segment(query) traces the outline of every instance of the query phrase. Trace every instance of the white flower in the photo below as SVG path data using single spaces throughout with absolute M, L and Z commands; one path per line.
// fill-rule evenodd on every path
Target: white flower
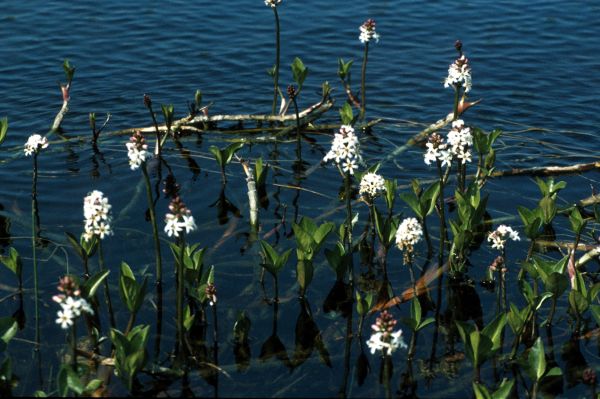
M 112 218 L 110 213 L 111 207 L 103 193 L 95 189 L 84 198 L 84 230 L 83 237 L 87 242 L 96 235 L 103 239 L 107 236 L 112 234 L 112 230 L 110 225 Z
M 145 162 L 148 153 L 147 150 L 148 147 L 143 136 L 140 131 L 136 131 L 134 134 L 126 144 L 127 149 L 128 153 L 129 162 L 131 170 L 135 170 L 139 168 L 143 162 Z
M 166 224 L 164 230 L 170 238 L 172 236 L 178 237 L 180 232 L 183 230 L 183 227 L 179 224 L 175 215 L 167 213 L 165 217 L 165 222 Z
M 397 322 L 394 318 L 388 311 L 384 310 L 380 315 L 372 326 L 373 333 L 366 343 L 371 350 L 372 355 L 377 351 L 381 351 L 385 355 L 391 355 L 398 347 L 407 347 L 402 338 L 402 330 L 393 331 L 397 323 Z
M 421 226 L 416 218 L 407 218 L 402 221 L 396 232 L 396 244 L 400 250 L 405 250 L 409 252 L 412 252 L 414 245 L 418 243 L 421 239 L 423 235 L 423 231 Z
M 434 132 L 429 138 L 426 144 L 427 150 L 424 156 L 424 162 L 429 165 L 434 162 L 440 161 L 442 167 L 450 165 L 452 160 L 452 154 L 444 140 L 441 136 Z
M 459 119 L 452 123 L 452 128 L 448 134 L 448 143 L 450 146 L 450 153 L 463 164 L 472 161 L 472 156 L 470 148 L 473 146 L 473 137 L 470 128 L 465 126 L 463 120 Z
M 354 174 L 354 170 L 358 168 L 358 163 L 362 163 L 362 158 L 360 154 L 360 144 L 358 138 L 354 133 L 354 129 L 348 125 L 342 125 L 339 130 L 339 132 L 334 135 L 334 139 L 330 150 L 323 159 L 324 163 L 332 160 L 342 168 L 343 172 Z
M 500 225 L 497 229 L 489 234 L 487 238 L 488 242 L 492 242 L 492 248 L 494 249 L 503 250 L 507 237 L 514 241 L 521 241 L 518 232 L 513 229 L 509 226 L 505 225 Z
M 385 190 L 385 179 L 381 176 L 375 173 L 366 173 L 362 178 L 360 182 L 359 189 L 360 194 L 367 197 L 372 200 L 379 195 Z
M 444 83 L 444 87 L 456 86 L 460 86 L 464 87 L 465 92 L 469 92 L 472 86 L 471 71 L 468 60 L 463 53 L 454 63 L 450 65 L 448 71 L 448 75 Z
M 61 328 L 66 329 L 73 325 L 73 320 L 74 316 L 73 314 L 70 310 L 64 309 L 62 311 L 58 311 L 57 316 L 56 323 L 61 325 Z
M 277 7 L 282 1 L 283 0 L 265 0 L 264 2 L 266 6 L 273 8 Z
M 165 216 L 165 224 L 164 230 L 170 238 L 172 236 L 178 237 L 181 232 L 185 229 L 186 234 L 194 231 L 197 227 L 195 221 L 190 211 L 179 197 L 175 197 L 171 202 L 169 206 L 171 213 L 167 213 Z
M 178 223 L 179 227 L 184 228 L 185 228 L 187 234 L 193 231 L 197 228 L 194 219 L 192 215 L 182 215 L 182 217 L 183 221 Z
M 374 39 L 378 43 L 380 36 L 375 30 L 376 25 L 374 19 L 369 19 L 363 23 L 359 28 L 360 32 L 359 39 L 362 43 L 367 43 Z
M 27 157 L 35 153 L 38 153 L 40 149 L 44 149 L 48 147 L 49 144 L 47 138 L 42 136 L 38 134 L 32 134 L 28 139 L 24 147 L 24 152 Z

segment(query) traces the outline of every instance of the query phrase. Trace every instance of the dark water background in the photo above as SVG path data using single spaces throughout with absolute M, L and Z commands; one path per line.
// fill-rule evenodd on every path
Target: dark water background
M 598 22 L 600 3 L 591 1 L 418 1 L 287 1 L 279 8 L 282 30 L 282 87 L 292 82 L 288 65 L 298 55 L 311 70 L 299 101 L 301 107 L 317 101 L 321 82 L 330 81 L 339 106 L 345 100 L 337 76 L 337 57 L 356 60 L 353 70 L 355 86 L 359 81 L 362 47 L 358 39 L 358 27 L 366 18 L 375 18 L 382 40 L 371 48 L 368 71 L 368 117 L 385 119 L 362 144 L 369 165 L 404 143 L 423 127 L 451 111 L 453 93 L 442 85 L 449 64 L 455 57 L 454 40 L 461 39 L 474 71 L 471 98 L 484 101 L 465 115 L 466 122 L 487 129 L 504 128 L 497 164 L 500 169 L 597 161 L 600 81 L 600 47 Z M 0 153 L 0 214 L 10 219 L 10 242 L 26 259 L 25 269 L 29 271 L 31 160 L 23 156 L 20 148 L 32 132 L 46 132 L 61 103 L 57 81 L 64 80 L 61 63 L 67 57 L 76 68 L 69 113 L 62 126 L 68 136 L 89 136 L 88 112 L 113 115 L 106 131 L 151 124 L 141 96 L 150 93 L 156 105 L 173 103 L 176 117 L 183 117 L 197 87 L 203 90 L 205 102 L 214 102 L 211 113 L 269 113 L 273 86 L 265 71 L 274 61 L 273 13 L 260 1 L 197 2 L 183 1 L 25 2 L 3 1 L 0 22 L 0 116 L 9 116 L 9 136 Z M 308 299 L 331 356 L 334 368 L 326 368 L 316 354 L 291 373 L 278 362 L 261 363 L 257 358 L 261 346 L 270 334 L 272 308 L 262 302 L 258 280 L 260 259 L 255 245 L 240 254 L 248 231 L 245 186 L 240 166 L 230 165 L 227 198 L 241 209 L 243 219 L 219 225 L 213 203 L 219 198 L 220 178 L 207 150 L 210 144 L 224 145 L 231 135 L 214 132 L 186 142 L 202 171 L 195 177 L 171 146 L 166 150 L 199 228 L 189 239 L 209 248 L 205 264 L 215 264 L 220 314 L 220 363 L 232 376 L 222 378 L 220 395 L 280 396 L 335 395 L 341 383 L 345 319 L 322 312 L 322 303 L 335 279 L 321 255 Z M 105 137 L 99 142 L 105 160 L 95 159 L 88 140 L 58 141 L 40 155 L 39 200 L 42 234 L 53 242 L 41 251 L 43 338 L 49 340 L 43 360 L 56 366 L 63 332 L 54 323 L 56 307 L 51 301 L 58 275 L 80 268 L 74 254 L 65 245 L 64 230 L 78 235 L 83 227 L 82 198 L 94 188 L 105 192 L 113 206 L 115 235 L 104 242 L 107 262 L 115 272 L 110 278 L 116 289 L 116 268 L 123 259 L 136 269 L 152 272 L 151 227 L 144 222 L 145 198 L 140 173 L 129 171 L 123 138 Z M 489 185 L 491 215 L 522 230 L 520 220 L 515 218 L 517 205 L 534 206 L 538 192 L 530 177 L 493 180 Z M 301 191 L 298 214 L 316 218 L 338 206 L 339 179 L 333 167 L 318 168 L 301 185 L 322 195 Z M 280 282 L 283 301 L 279 310 L 279 335 L 290 353 L 294 345 L 294 326 L 299 310 L 292 261 Z M 239 310 L 246 310 L 252 320 L 251 345 L 253 360 L 249 371 L 236 372 L 231 348 L 231 329 Z M 384 165 L 381 173 L 405 186 L 413 178 L 434 177 L 422 160 L 423 149 L 414 148 Z M 422 396 L 461 396 L 470 391 L 470 366 L 464 363 L 454 381 L 440 375 L 431 386 L 420 380 L 418 391 Z M 16 394 L 31 394 L 36 380 L 30 365 L 30 345 L 17 341 L 13 346 L 16 372 L 23 381 Z M 561 197 L 561 205 L 586 197 L 597 184 L 598 172 L 563 178 L 570 184 Z M 362 388 L 351 379 L 350 396 L 382 395 L 378 380 L 378 359 L 372 356 L 372 373 Z M 281 176 L 276 177 L 278 184 L 294 184 L 291 169 L 294 145 L 280 147 Z M 396 250 L 389 260 L 392 281 L 398 290 L 408 287 L 408 275 Z M 324 134 L 303 154 L 311 165 L 318 164 L 331 139 Z M 288 218 L 292 218 L 295 190 L 276 188 L 272 173 L 268 185 L 288 207 Z M 495 255 L 484 248 L 472 260 L 477 279 Z M 242 156 L 269 158 L 271 146 L 257 145 L 242 149 Z M 277 224 L 274 197 L 268 210 L 262 212 L 263 232 Z M 211 395 L 212 389 L 197 375 L 191 385 L 197 395 Z M 138 322 L 153 323 L 154 315 L 150 294 Z M 163 347 L 171 346 L 175 326 L 168 320 Z M 396 356 L 394 385 L 404 365 L 404 353 Z M 432 340 L 427 332 L 419 339 L 426 358 Z M 516 245 L 513 259 L 523 259 L 527 242 Z M 12 287 L 15 278 L 0 269 L 1 283 Z M 599 364 L 595 347 L 584 354 L 591 364 Z M 15 305 L 8 302 L 1 303 L 2 315 L 9 315 Z M 494 296 L 481 292 L 482 304 L 493 304 Z M 338 123 L 337 111 L 331 111 L 324 121 Z M 32 340 L 34 332 L 29 328 L 18 337 Z M 163 215 L 168 204 L 159 201 L 157 213 Z M 123 311 L 118 320 L 123 327 L 128 317 Z M 165 304 L 173 300 L 173 291 L 167 290 Z M 28 321 L 33 321 L 32 304 L 28 303 Z M 344 216 L 338 210 L 332 216 L 338 223 Z M 57 370 L 44 369 L 46 381 Z M 558 239 L 568 237 L 559 224 Z M 280 246 L 290 247 L 294 242 L 282 239 Z M 25 286 L 32 286 L 32 278 L 26 273 Z M 171 264 L 165 244 L 166 268 Z M 366 208 L 360 206 L 358 212 L 366 218 Z

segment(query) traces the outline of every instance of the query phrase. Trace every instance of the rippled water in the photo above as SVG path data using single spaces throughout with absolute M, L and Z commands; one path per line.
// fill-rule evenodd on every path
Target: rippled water
M 441 85 L 454 54 L 453 41 L 461 39 L 472 65 L 474 85 L 471 98 L 484 100 L 464 116 L 468 122 L 486 129 L 505 129 L 496 165 L 500 169 L 597 161 L 598 146 L 600 67 L 597 17 L 600 7 L 596 2 L 535 1 L 403 2 L 287 1 L 280 9 L 282 32 L 282 87 L 292 82 L 288 65 L 298 55 L 310 70 L 300 101 L 300 107 L 318 101 L 321 82 L 331 82 L 338 106 L 345 100 L 337 75 L 337 58 L 354 59 L 354 85 L 358 84 L 362 51 L 357 28 L 368 16 L 376 19 L 382 41 L 371 47 L 368 70 L 368 117 L 385 119 L 362 144 L 368 164 L 373 163 L 403 144 L 424 126 L 444 116 L 452 108 L 452 92 Z M 62 101 L 57 83 L 65 78 L 60 64 L 67 57 L 76 68 L 70 110 L 62 126 L 68 137 L 89 137 L 88 112 L 112 116 L 106 131 L 151 124 L 141 97 L 150 93 L 155 105 L 173 103 L 177 117 L 183 117 L 196 89 L 202 89 L 205 103 L 212 102 L 211 113 L 270 113 L 273 86 L 266 72 L 274 60 L 273 14 L 261 1 L 197 2 L 184 1 L 22 2 L 7 0 L 2 3 L 0 62 L 0 116 L 8 116 L 11 129 L 0 154 L 0 214 L 10 219 L 10 244 L 29 257 L 31 162 L 18 149 L 32 132 L 46 132 Z M 207 147 L 237 137 L 228 133 L 214 132 L 184 141 L 202 170 L 196 176 L 170 145 L 166 154 L 176 172 L 184 198 L 198 220 L 199 230 L 189 237 L 208 248 L 206 263 L 215 265 L 219 293 L 220 363 L 231 377 L 221 377 L 220 395 L 280 396 L 335 395 L 341 385 L 345 319 L 323 312 L 322 303 L 335 278 L 321 258 L 307 299 L 332 357 L 333 368 L 325 367 L 315 354 L 293 373 L 277 362 L 261 363 L 257 358 L 263 342 L 269 337 L 273 308 L 262 303 L 259 282 L 259 259 L 256 246 L 246 248 L 247 218 L 245 185 L 240 165 L 230 164 L 226 197 L 241 210 L 241 220 L 231 215 L 226 224 L 219 224 L 214 204 L 219 197 L 220 179 Z M 145 195 L 140 173 L 129 171 L 123 138 L 104 135 L 100 142 L 103 158 L 93 153 L 88 140 L 55 141 L 40 157 L 39 200 L 42 234 L 52 242 L 42 252 L 43 327 L 50 344 L 44 360 L 56 358 L 63 340 L 54 320 L 55 305 L 50 301 L 58 274 L 81 267 L 63 239 L 65 230 L 77 234 L 82 230 L 82 197 L 93 188 L 104 191 L 114 206 L 116 235 L 104 243 L 116 290 L 116 268 L 122 259 L 137 269 L 152 272 L 151 229 L 144 221 Z M 280 146 L 280 174 L 269 179 L 271 205 L 261 213 L 264 232 L 276 225 L 285 204 L 289 221 L 297 213 L 316 218 L 338 207 L 339 178 L 333 167 L 318 167 L 300 184 L 307 190 L 299 192 L 278 186 L 295 183 L 291 172 L 294 146 Z M 538 193 L 530 177 L 494 180 L 488 185 L 492 217 L 505 217 L 517 228 L 516 205 L 533 206 Z M 279 335 L 291 354 L 294 344 L 294 328 L 299 309 L 291 261 L 280 284 L 283 300 L 279 310 Z M 242 374 L 234 368 L 231 329 L 239 310 L 246 310 L 253 321 L 251 335 L 252 367 Z M 413 148 L 383 165 L 382 172 L 405 186 L 413 178 L 431 178 L 431 171 L 423 162 L 421 148 Z M 562 197 L 565 204 L 586 197 L 597 184 L 598 172 L 564 178 L 570 184 Z M 471 391 L 470 385 L 457 382 L 447 387 L 443 376 L 430 385 L 420 380 L 417 392 L 421 396 L 461 396 Z M 378 362 L 372 357 L 372 373 L 362 388 L 351 378 L 348 394 L 359 397 L 383 394 L 377 382 Z M 316 145 L 304 144 L 304 156 L 310 165 L 317 165 L 330 142 L 330 135 L 316 135 Z M 397 252 L 390 258 L 391 280 L 400 289 L 407 288 L 408 275 Z M 256 145 L 242 149 L 242 156 L 272 158 L 273 145 Z M 37 380 L 26 361 L 16 361 L 15 369 L 23 382 Z M 197 395 L 208 395 L 213 389 L 196 375 L 191 386 Z M 150 294 L 138 322 L 154 323 Z M 162 347 L 171 345 L 175 327 L 168 321 Z M 472 261 L 483 267 L 494 257 L 488 250 Z M 0 270 L 4 290 L 15 281 L 6 270 Z M 11 314 L 14 303 L 2 302 L 2 315 Z M 324 121 L 337 124 L 337 111 L 330 111 Z M 15 391 L 21 395 L 33 392 L 26 382 Z M 399 379 L 403 364 L 399 356 L 393 382 Z M 459 378 L 471 376 L 467 364 L 459 370 Z M 428 349 L 431 338 L 425 334 L 418 343 Z M 495 300 L 491 294 L 481 293 L 484 305 Z M 19 337 L 30 340 L 34 333 L 28 328 Z M 19 341 L 14 346 L 24 353 L 29 345 Z M 164 200 L 158 204 L 159 216 L 168 208 Z M 331 216 L 338 222 L 344 217 L 339 210 Z M 173 297 L 172 286 L 167 286 L 166 301 Z M 128 315 L 120 314 L 119 323 L 125 325 Z M 124 392 L 116 382 L 114 392 Z M 28 305 L 28 321 L 34 319 Z M 284 247 L 293 242 L 282 238 Z M 364 217 L 366 208 L 357 208 Z

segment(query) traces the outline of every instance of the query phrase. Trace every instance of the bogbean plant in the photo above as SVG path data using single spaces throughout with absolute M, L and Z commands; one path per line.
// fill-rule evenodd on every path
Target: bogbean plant
M 470 66 L 459 41 L 455 46 L 459 57 L 450 65 L 444 85 L 454 91 L 453 110 L 445 120 L 450 127 L 446 137 L 433 130 L 427 138 L 424 162 L 432 167 L 437 177 L 426 186 L 414 179 L 408 191 L 399 193 L 398 181 L 378 175 L 380 164 L 367 165 L 361 154 L 361 132 L 365 127 L 365 81 L 369 43 L 379 37 L 370 18 L 360 28 L 360 41 L 365 44 L 359 102 L 350 90 L 350 62 L 339 61 L 339 75 L 351 103 L 361 110 L 356 117 L 349 102 L 340 109 L 341 125 L 322 163 L 334 163 L 341 178 L 345 217 L 338 229 L 330 220 L 319 223 L 305 216 L 291 226 L 295 238 L 296 276 L 300 297 L 300 312 L 296 328 L 296 351 L 291 361 L 277 333 L 279 290 L 278 276 L 288 262 L 294 248 L 280 251 L 264 239 L 259 241 L 260 265 L 274 277 L 273 333 L 262 346 L 260 357 L 263 361 L 275 356 L 291 369 L 302 364 L 316 347 L 325 365 L 332 366 L 329 356 L 306 297 L 322 250 L 337 279 L 323 310 L 336 310 L 347 318 L 344 382 L 340 394 L 346 395 L 352 341 L 358 336 L 357 380 L 361 386 L 370 368 L 364 345 L 381 358 L 381 381 L 385 386 L 385 396 L 390 397 L 395 351 L 407 346 L 391 307 L 410 301 L 410 316 L 400 320 L 412 333 L 407 355 L 408 370 L 400 388 L 410 387 L 418 333 L 434 325 L 434 342 L 430 364 L 422 371 L 434 374 L 438 331 L 443 328 L 449 353 L 454 354 L 459 337 L 473 370 L 473 391 L 476 398 L 508 398 L 515 389 L 515 379 L 496 379 L 492 387 L 484 384 L 483 366 L 490 362 L 496 372 L 498 362 L 525 370 L 529 378 L 529 397 L 536 397 L 545 381 L 562 375 L 551 355 L 547 355 L 538 329 L 546 327 L 550 342 L 558 302 L 567 292 L 568 314 L 574 322 L 573 335 L 575 340 L 589 328 L 590 319 L 600 326 L 599 283 L 592 284 L 584 266 L 593 256 L 574 257 L 590 218 L 578 205 L 560 209 L 556 199 L 567 183 L 536 179 L 542 196 L 535 208 L 518 207 L 524 234 L 531 243 L 518 273 L 510 273 L 516 262 L 507 260 L 507 240 L 520 241 L 518 230 L 502 224 L 492 231 L 493 221 L 487 211 L 488 196 L 483 189 L 493 175 L 499 129 L 488 133 L 466 124 L 461 115 L 473 104 L 466 101 L 472 86 Z M 81 359 L 105 360 L 129 391 L 136 393 L 140 371 L 157 372 L 160 353 L 157 349 L 153 366 L 148 370 L 149 325 L 134 323 L 146 299 L 147 278 L 122 261 L 117 288 L 130 317 L 123 331 L 118 328 L 110 297 L 109 270 L 103 265 L 102 240 L 113 234 L 110 204 L 101 191 L 93 190 L 84 200 L 85 231 L 79 238 L 67 232 L 67 240 L 82 260 L 82 278 L 69 273 L 60 280 L 56 323 L 69 333 L 70 354 L 57 374 L 57 394 L 90 395 L 105 385 Z M 170 202 L 163 232 L 169 237 L 175 272 L 176 332 L 173 367 L 168 372 L 186 379 L 191 361 L 218 366 L 217 292 L 214 267 L 204 267 L 204 247 L 186 242 L 187 235 L 198 228 L 170 173 L 165 190 Z M 485 271 L 485 286 L 497 292 L 498 304 L 495 315 L 484 325 L 483 314 L 464 314 L 461 305 L 475 288 L 469 274 L 482 262 L 473 254 L 484 241 L 501 253 Z M 127 144 L 130 169 L 142 168 L 154 238 L 157 286 L 162 282 L 162 264 L 155 206 L 146 164 L 148 155 L 144 137 L 137 131 Z M 567 245 L 568 253 L 558 260 L 550 259 L 539 251 L 555 238 L 553 223 L 558 215 L 567 215 L 575 238 Z M 234 355 L 241 371 L 250 365 L 249 329 L 252 323 L 245 312 L 240 312 L 234 327 Z M 398 294 L 388 279 L 388 254 L 394 243 L 401 252 L 411 279 L 411 287 Z M 144 95 L 144 104 L 151 113 L 156 135 L 155 155 L 159 166 L 166 163 L 161 157 L 166 138 L 175 136 L 173 106 L 161 106 L 167 132 L 163 135 L 155 118 L 150 97 Z M 299 159 L 301 127 L 296 100 L 308 72 L 298 57 L 291 66 L 296 86 L 287 91 L 295 109 Z M 103 337 L 97 290 L 103 285 L 110 322 L 110 359 L 100 355 Z M 189 353 L 205 338 L 206 306 L 213 307 L 213 358 Z M 442 289 L 438 289 L 436 317 L 426 315 L 434 307 L 429 300 L 429 283 L 446 275 L 447 312 L 440 314 Z M 264 0 L 275 12 L 277 41 L 276 62 L 272 70 L 274 93 L 272 115 L 279 94 L 279 35 L 278 0 Z M 226 183 L 225 167 L 244 143 L 234 143 L 224 149 L 210 147 Z M 0 356 L 17 331 L 19 323 L 12 317 L 0 319 Z M 10 356 L 0 362 L 0 394 L 9 396 L 14 380 Z M 0 261 L 17 276 L 22 291 L 22 260 L 14 247 Z M 34 193 L 38 152 L 47 146 L 46 138 L 34 134 L 26 144 L 25 153 L 34 156 Z M 354 200 L 356 189 L 368 209 L 365 234 L 354 236 L 354 229 L 360 219 Z M 94 352 L 80 348 L 76 326 L 79 316 L 85 319 Z M 519 275 L 517 285 L 524 301 L 507 301 L 506 294 L 507 276 Z M 423 275 L 417 279 L 413 269 L 418 260 L 423 237 L 427 248 Z M 265 192 L 266 170 L 261 157 L 255 163 L 257 185 Z M 355 266 L 354 255 L 366 247 L 369 272 Z M 363 340 L 363 322 L 379 311 L 368 340 Z M 412 215 L 404 217 L 395 210 L 396 198 L 403 199 Z M 359 317 L 358 334 L 354 334 L 352 316 L 355 303 Z M 201 111 L 201 92 L 197 92 L 191 114 Z M 8 123 L 0 119 L 0 145 L 6 136 Z M 98 272 L 90 273 L 90 260 L 98 253 Z M 37 272 L 34 252 L 34 278 L 37 321 Z M 477 160 L 474 176 L 466 173 L 476 154 Z M 433 264 L 436 229 L 438 234 L 437 264 Z M 161 325 L 162 301 L 158 300 L 157 325 Z M 158 327 L 156 349 L 160 347 L 161 331 Z M 595 222 L 600 222 L 600 212 L 595 208 Z M 501 356 L 509 341 L 510 354 Z M 523 384 L 528 385 L 523 376 L 515 372 Z M 506 335 L 506 323 L 513 334 Z M 587 378 L 594 381 L 592 369 Z

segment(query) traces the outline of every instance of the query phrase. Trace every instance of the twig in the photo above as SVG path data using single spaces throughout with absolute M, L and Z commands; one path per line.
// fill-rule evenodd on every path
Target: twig
M 600 162 L 592 162 L 588 163 L 578 164 L 566 166 L 551 166 L 543 167 L 521 168 L 514 168 L 510 170 L 500 171 L 494 171 L 491 176 L 494 177 L 521 176 L 525 175 L 536 176 L 545 176 L 565 174 L 575 173 L 579 173 L 600 168 Z

